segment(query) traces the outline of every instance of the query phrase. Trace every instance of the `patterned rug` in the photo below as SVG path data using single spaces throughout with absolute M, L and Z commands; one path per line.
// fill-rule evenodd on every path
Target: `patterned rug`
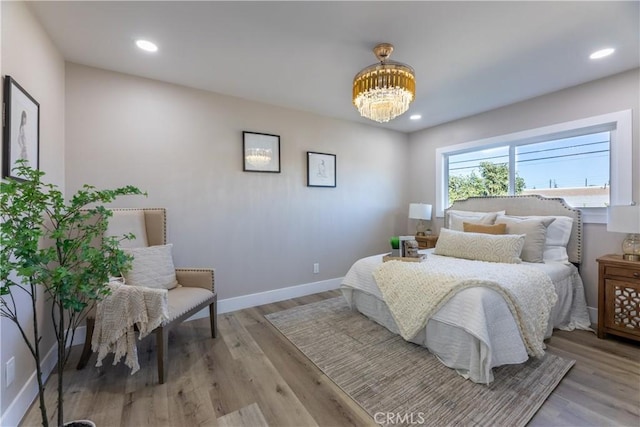
M 524 364 L 503 366 L 494 369 L 494 382 L 487 386 L 465 380 L 453 370 L 442 365 L 428 350 L 408 342 L 348 307 L 344 299 L 340 297 L 306 305 L 267 315 L 267 319 L 335 383 L 369 413 L 378 424 L 398 426 L 402 425 L 457 426 L 525 426 L 575 362 L 547 353 L 542 359 L 531 359 Z

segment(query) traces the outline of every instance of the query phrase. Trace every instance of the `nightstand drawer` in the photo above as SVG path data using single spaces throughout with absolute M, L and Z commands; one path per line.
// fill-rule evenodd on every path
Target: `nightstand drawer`
M 425 236 L 415 236 L 416 241 L 418 242 L 419 248 L 420 249 L 427 249 L 434 248 L 436 244 L 438 239 L 438 235 L 427 235 Z
M 640 268 L 636 270 L 632 269 L 614 266 L 605 266 L 605 276 L 612 276 L 624 278 L 639 279 L 640 281 Z

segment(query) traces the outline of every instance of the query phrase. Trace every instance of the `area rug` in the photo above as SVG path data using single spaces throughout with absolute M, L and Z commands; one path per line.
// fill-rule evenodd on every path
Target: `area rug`
M 548 353 L 541 359 L 532 358 L 524 364 L 503 366 L 494 369 L 495 380 L 489 385 L 476 384 L 461 377 L 453 370 L 444 366 L 428 350 L 408 342 L 357 312 L 351 310 L 341 296 L 267 315 L 267 319 L 333 381 L 371 415 L 376 423 L 384 425 L 483 426 L 525 426 L 575 362 Z

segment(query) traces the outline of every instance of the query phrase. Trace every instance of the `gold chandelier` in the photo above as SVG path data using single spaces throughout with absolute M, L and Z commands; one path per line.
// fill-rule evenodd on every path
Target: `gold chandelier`
M 355 77 L 353 83 L 353 103 L 362 116 L 378 122 L 387 122 L 404 113 L 408 110 L 410 103 L 415 99 L 415 77 L 413 68 L 405 64 L 388 60 L 393 50 L 393 45 L 386 43 L 381 43 L 372 50 L 381 63 L 369 66 L 359 72 Z

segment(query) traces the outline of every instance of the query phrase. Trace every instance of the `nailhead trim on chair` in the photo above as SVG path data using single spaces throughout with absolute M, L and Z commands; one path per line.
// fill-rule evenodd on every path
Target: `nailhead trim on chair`
M 210 268 L 176 268 L 176 271 L 191 272 L 207 272 L 211 273 L 211 282 L 212 284 L 211 291 L 215 293 L 215 270 Z

